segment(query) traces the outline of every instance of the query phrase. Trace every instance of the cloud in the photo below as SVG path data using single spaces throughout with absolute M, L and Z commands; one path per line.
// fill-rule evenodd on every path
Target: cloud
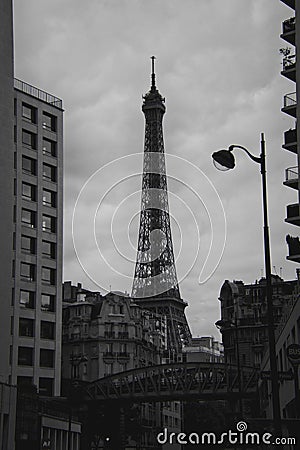
M 89 288 L 97 288 L 84 273 L 75 256 L 70 233 L 73 210 L 77 196 L 87 179 L 98 169 L 117 158 L 143 151 L 144 118 L 141 110 L 142 96 L 150 87 L 150 55 L 156 54 L 157 85 L 166 99 L 167 112 L 164 119 L 165 148 L 168 153 L 183 157 L 200 167 L 216 188 L 226 211 L 228 231 L 225 253 L 217 270 L 204 286 L 198 284 L 199 265 L 205 263 L 202 255 L 197 267 L 181 284 L 182 295 L 190 304 L 187 315 L 195 334 L 217 334 L 214 323 L 220 316 L 219 291 L 224 279 L 242 279 L 249 283 L 260 277 L 263 261 L 260 168 L 236 150 L 237 169 L 229 173 L 218 173 L 212 165 L 211 152 L 234 143 L 244 145 L 256 155 L 260 152 L 260 132 L 266 133 L 270 223 L 273 265 L 283 268 L 284 277 L 294 278 L 295 265 L 286 261 L 285 233 L 297 234 L 297 229 L 284 223 L 286 204 L 296 202 L 296 193 L 282 185 L 285 167 L 296 165 L 295 156 L 281 149 L 283 131 L 293 126 L 293 120 L 283 115 L 280 110 L 284 93 L 294 91 L 294 85 L 280 77 L 281 62 L 278 49 L 285 45 L 279 38 L 281 21 L 289 16 L 289 10 L 279 2 L 271 3 L 261 0 L 228 0 L 224 1 L 174 0 L 107 0 L 82 2 L 78 0 L 15 0 L 15 54 L 16 76 L 64 99 L 65 113 L 65 251 L 64 276 Z M 98 181 L 85 205 L 87 214 L 109 178 L 122 179 L 130 169 L 130 163 L 125 161 Z M 197 220 L 201 227 L 204 248 L 208 249 L 210 236 L 205 221 L 205 214 L 183 188 L 171 186 L 197 213 Z M 123 281 L 117 274 L 113 276 L 99 266 L 99 273 L 104 285 L 123 290 L 131 288 L 131 280 Z M 175 208 L 171 213 L 179 219 L 186 238 L 186 255 L 193 247 L 193 240 L 188 240 L 190 223 L 188 216 Z M 105 248 L 116 267 L 122 267 L 124 263 L 106 241 Z M 114 229 L 120 239 L 124 232 L 123 221 L 127 216 L 123 210 Z M 110 226 L 111 211 L 105 210 L 101 219 L 102 227 Z M 89 244 L 85 251 L 91 265 L 98 264 Z M 189 182 L 201 188 L 196 173 L 188 172 Z M 77 231 L 84 237 L 88 231 L 87 224 L 83 221 Z M 131 186 L 126 186 L 126 195 L 139 188 L 137 179 Z M 112 199 L 116 205 L 123 197 L 117 190 Z M 133 210 L 139 208 L 141 202 L 137 198 L 130 203 Z M 106 228 L 97 230 L 102 238 L 110 231 Z M 130 233 L 133 243 L 138 232 L 131 227 Z M 174 245 L 177 250 L 179 234 L 174 231 Z M 207 194 L 206 207 L 212 207 L 211 197 Z M 134 266 L 126 266 L 126 273 L 133 273 Z M 179 273 L 186 262 L 176 269 Z

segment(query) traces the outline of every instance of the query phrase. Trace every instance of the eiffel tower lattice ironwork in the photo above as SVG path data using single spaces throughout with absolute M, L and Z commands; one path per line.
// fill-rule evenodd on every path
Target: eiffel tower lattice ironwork
M 162 122 L 165 111 L 165 100 L 156 88 L 154 65 L 155 57 L 151 57 L 152 61 L 151 89 L 143 98 L 142 110 L 145 116 L 145 138 L 140 221 L 136 265 L 132 291 L 132 295 L 141 306 L 165 316 L 167 320 L 168 346 L 169 350 L 180 351 L 183 345 L 189 342 L 191 335 L 184 311 L 187 303 L 182 300 L 178 284 L 174 256 L 169 213 L 167 179 L 166 172 Z

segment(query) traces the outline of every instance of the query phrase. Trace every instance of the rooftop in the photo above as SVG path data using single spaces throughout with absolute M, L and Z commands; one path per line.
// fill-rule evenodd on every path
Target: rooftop
M 34 97 L 51 105 L 60 109 L 62 109 L 63 105 L 62 100 L 40 89 L 25 82 L 15 78 L 14 81 L 14 88 Z

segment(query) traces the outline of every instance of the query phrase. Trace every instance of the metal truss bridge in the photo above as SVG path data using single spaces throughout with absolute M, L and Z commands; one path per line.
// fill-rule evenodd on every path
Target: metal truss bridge
M 212 400 L 256 397 L 257 391 L 259 372 L 251 367 L 238 367 L 220 363 L 175 363 L 144 367 L 123 372 L 102 378 L 89 384 L 84 390 L 88 400 L 104 402 L 109 400 L 142 402 L 147 401 L 164 401 L 197 399 Z

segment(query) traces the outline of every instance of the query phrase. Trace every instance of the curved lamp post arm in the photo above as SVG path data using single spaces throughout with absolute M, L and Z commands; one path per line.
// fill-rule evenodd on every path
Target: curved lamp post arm
M 258 157 L 251 154 L 245 147 L 238 145 L 230 145 L 228 148 L 229 151 L 233 151 L 236 147 L 237 148 L 244 150 L 247 154 L 254 162 L 262 164 L 262 160 L 263 160 L 262 156 Z

